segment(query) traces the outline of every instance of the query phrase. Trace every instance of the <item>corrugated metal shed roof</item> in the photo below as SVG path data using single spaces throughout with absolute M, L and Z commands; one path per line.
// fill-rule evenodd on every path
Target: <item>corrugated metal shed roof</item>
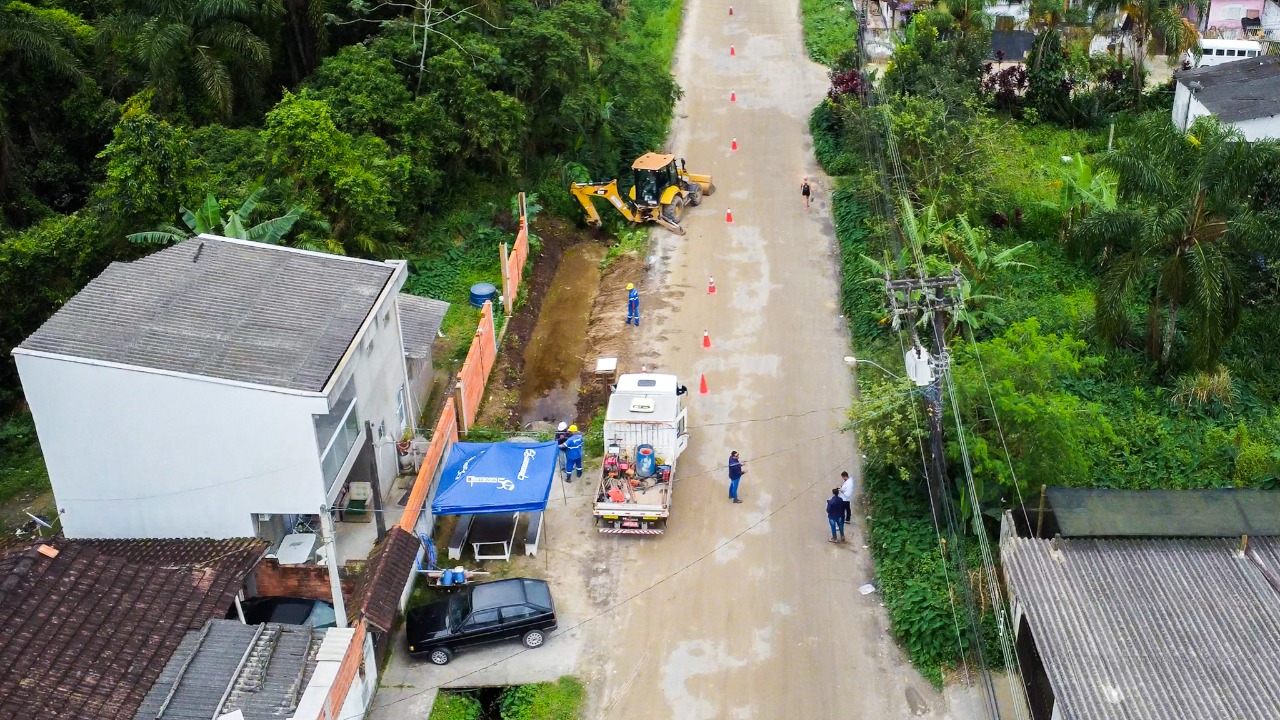
M 1280 55 L 1268 55 L 1232 61 L 1214 66 L 1205 66 L 1175 73 L 1178 82 L 1189 87 L 1192 81 L 1200 82 L 1201 89 L 1195 92 L 1195 98 L 1224 122 L 1234 122 L 1280 115 Z
M 1280 492 L 1275 491 L 1235 488 L 1196 490 L 1151 490 L 1141 491 L 1106 489 L 1052 487 L 1047 490 L 1052 530 L 1045 535 L 1060 534 L 1064 537 L 1214 537 L 1280 535 Z
M 1280 542 L 1273 538 L 1251 539 L 1248 557 L 1239 554 L 1240 539 L 1071 539 L 1051 540 L 1010 538 L 1001 550 L 1009 589 L 1026 615 L 1063 720 L 1223 720 L 1275 720 L 1280 712 L 1280 587 L 1272 583 L 1279 578 Z
M 175 245 L 133 262 L 113 263 L 17 348 L 141 367 L 305 391 L 321 391 L 394 272 L 394 265 L 321 254 L 205 235 Z
M 247 626 L 235 620 L 211 620 L 200 630 L 189 633 L 170 660 L 138 710 L 134 720 L 210 720 L 239 709 L 245 720 L 272 720 L 291 717 L 308 679 L 315 668 L 321 638 L 309 627 L 273 624 Z
M 404 349 L 406 357 L 418 359 L 429 357 L 446 313 L 450 306 L 448 302 L 401 293 L 397 298 Z

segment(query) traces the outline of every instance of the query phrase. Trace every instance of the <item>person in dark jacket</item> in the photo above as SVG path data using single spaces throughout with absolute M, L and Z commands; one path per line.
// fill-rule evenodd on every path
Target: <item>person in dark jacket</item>
M 746 473 L 739 458 L 738 451 L 732 451 L 728 462 L 729 486 L 729 498 L 734 503 L 739 503 L 743 502 L 738 498 L 738 488 L 741 477 Z
M 840 488 L 832 488 L 832 495 L 827 501 L 826 510 L 831 534 L 830 543 L 845 542 L 844 526 L 845 522 L 845 503 L 840 497 Z

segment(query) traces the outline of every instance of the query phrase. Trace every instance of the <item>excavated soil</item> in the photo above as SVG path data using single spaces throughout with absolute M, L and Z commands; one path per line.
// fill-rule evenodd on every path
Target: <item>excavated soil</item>
M 618 374 L 640 370 L 633 351 L 636 344 L 634 340 L 640 330 L 626 324 L 626 285 L 631 282 L 641 289 L 641 322 L 654 308 L 654 301 L 644 295 L 645 261 L 637 255 L 626 254 L 615 259 L 602 274 L 599 287 L 591 312 L 585 345 L 586 351 L 580 374 L 580 387 L 576 405 L 576 417 L 580 423 L 591 418 L 608 400 L 608 382 L 594 373 L 596 358 L 618 357 Z

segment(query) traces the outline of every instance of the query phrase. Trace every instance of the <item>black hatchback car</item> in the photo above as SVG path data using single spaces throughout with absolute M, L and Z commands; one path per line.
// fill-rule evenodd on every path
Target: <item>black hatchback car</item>
M 406 618 L 407 643 L 410 655 L 426 655 L 433 664 L 444 665 L 451 660 L 455 650 L 463 647 L 509 639 L 519 638 L 527 648 L 536 648 L 544 644 L 547 634 L 558 626 L 554 606 L 546 581 L 533 579 L 515 578 L 461 587 L 447 598 L 410 610 Z

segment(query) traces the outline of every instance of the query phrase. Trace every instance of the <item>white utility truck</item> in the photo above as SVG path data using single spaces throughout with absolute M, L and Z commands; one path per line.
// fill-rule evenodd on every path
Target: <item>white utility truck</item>
M 644 373 L 620 375 L 609 399 L 603 431 L 603 440 L 605 451 L 593 514 L 601 533 L 620 534 L 657 535 L 663 533 L 670 511 L 677 458 L 688 445 L 686 400 L 687 392 L 674 375 Z

